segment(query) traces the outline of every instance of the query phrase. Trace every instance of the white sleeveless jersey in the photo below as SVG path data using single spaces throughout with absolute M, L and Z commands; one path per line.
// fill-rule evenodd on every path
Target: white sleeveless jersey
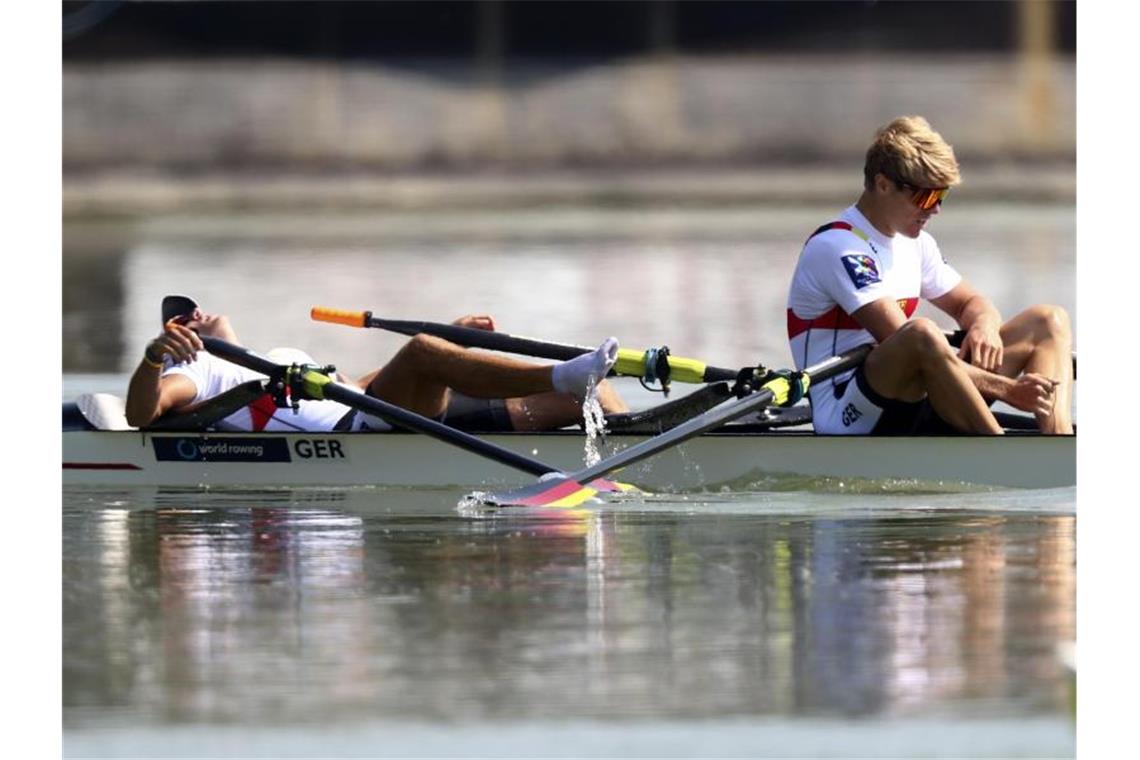
M 840 220 L 819 228 L 805 243 L 793 275 L 787 302 L 787 328 L 791 351 L 796 368 L 802 369 L 861 345 L 876 342 L 850 315 L 862 307 L 883 297 L 897 301 L 908 318 L 914 314 L 920 298 L 929 300 L 944 295 L 961 282 L 961 276 L 945 262 L 933 237 L 924 231 L 915 239 L 899 234 L 889 238 L 878 232 L 854 205 L 840 214 Z M 837 376 L 820 387 L 812 386 L 810 392 L 814 418 L 834 397 L 834 385 L 841 384 L 853 374 L 853 370 Z
M 217 426 L 223 430 L 246 431 L 330 431 L 352 408 L 330 400 L 302 400 L 297 414 L 290 408 L 278 408 L 270 395 L 266 394 L 220 421 Z M 195 403 L 207 400 L 251 380 L 266 379 L 264 375 L 213 356 L 205 351 L 199 351 L 194 361 L 167 366 L 162 375 L 185 375 L 196 387 Z M 307 356 L 297 351 L 288 361 L 296 361 Z

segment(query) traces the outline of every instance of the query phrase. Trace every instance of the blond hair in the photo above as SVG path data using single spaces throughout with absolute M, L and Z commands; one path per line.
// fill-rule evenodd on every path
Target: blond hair
M 869 190 L 873 185 L 875 176 L 880 173 L 893 180 L 920 187 L 951 187 L 961 183 L 958 164 L 951 146 L 934 130 L 926 119 L 918 115 L 898 117 L 877 131 L 873 142 L 867 150 L 864 169 L 865 187 Z

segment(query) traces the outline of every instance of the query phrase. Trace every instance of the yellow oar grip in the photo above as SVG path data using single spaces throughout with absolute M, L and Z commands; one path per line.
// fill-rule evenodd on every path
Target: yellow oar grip
M 644 353 L 633 349 L 619 348 L 617 361 L 615 362 L 614 369 L 619 375 L 640 377 L 644 375 Z
M 668 361 L 671 371 L 671 380 L 676 382 L 691 383 L 701 383 L 705 381 L 706 363 L 697 360 L 681 357 L 669 356 Z
M 777 406 L 782 406 L 788 403 L 791 392 L 791 384 L 788 378 L 784 377 L 777 377 L 762 386 L 763 389 L 767 389 L 773 393 L 773 403 Z M 810 386 L 811 382 L 810 375 L 804 373 L 802 377 L 803 391 L 805 396 Z
M 787 378 L 779 377 L 765 384 L 762 388 L 772 392 L 775 405 L 779 406 L 786 403 L 790 394 L 790 384 Z
M 302 380 L 306 393 L 315 399 L 324 399 L 324 387 L 334 381 L 326 375 L 312 370 L 304 370 L 302 376 Z
M 312 308 L 310 313 L 313 320 L 335 323 L 355 327 L 366 327 L 367 312 L 361 311 L 350 311 L 317 306 Z
M 675 382 L 692 383 L 703 383 L 707 364 L 697 360 L 680 357 L 669 356 L 668 363 L 671 369 L 671 380 Z M 619 349 L 618 358 L 614 366 L 615 370 L 619 375 L 641 377 L 645 375 L 645 352 L 634 349 L 626 349 Z

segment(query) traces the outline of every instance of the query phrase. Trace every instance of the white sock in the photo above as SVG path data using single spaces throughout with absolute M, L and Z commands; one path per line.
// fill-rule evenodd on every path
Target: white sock
M 572 394 L 580 398 L 584 397 L 591 378 L 595 384 L 601 381 L 607 374 L 617 359 L 619 347 L 618 339 L 610 336 L 595 351 L 576 357 L 568 361 L 553 366 L 552 373 L 552 383 L 556 391 Z

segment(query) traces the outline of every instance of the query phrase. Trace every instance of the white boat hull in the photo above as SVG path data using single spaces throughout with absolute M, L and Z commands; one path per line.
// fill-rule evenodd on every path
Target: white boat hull
M 535 478 L 426 437 L 402 432 L 325 434 L 267 433 L 187 433 L 87 430 L 63 432 L 63 484 L 203 486 L 292 486 L 305 485 L 462 486 L 475 488 L 530 483 Z M 630 468 L 614 477 L 652 490 L 679 491 L 719 487 L 762 488 L 764 477 L 791 475 L 811 477 L 886 479 L 1028 488 L 1072 487 L 1076 479 L 1075 436 L 1010 435 L 1006 436 L 857 437 L 817 436 L 808 432 L 774 431 L 759 433 L 711 433 Z M 481 437 L 569 472 L 583 467 L 585 438 L 580 432 L 494 434 Z M 602 454 L 642 441 L 646 436 L 611 434 Z

